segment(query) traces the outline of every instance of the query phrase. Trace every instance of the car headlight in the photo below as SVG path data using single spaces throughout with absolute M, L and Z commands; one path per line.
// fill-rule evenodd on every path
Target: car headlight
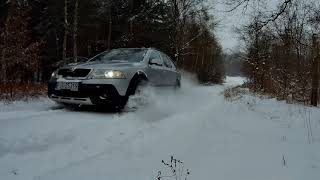
M 58 71 L 54 71 L 51 75 L 51 79 L 58 79 Z
M 124 73 L 120 71 L 115 70 L 111 70 L 97 69 L 96 71 L 95 69 L 91 75 L 91 78 L 96 79 L 122 79 L 126 78 Z

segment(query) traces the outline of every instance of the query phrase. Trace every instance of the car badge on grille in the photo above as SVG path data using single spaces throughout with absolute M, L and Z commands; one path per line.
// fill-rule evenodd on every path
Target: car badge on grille
M 77 67 L 73 67 L 71 70 L 73 73 L 75 71 Z

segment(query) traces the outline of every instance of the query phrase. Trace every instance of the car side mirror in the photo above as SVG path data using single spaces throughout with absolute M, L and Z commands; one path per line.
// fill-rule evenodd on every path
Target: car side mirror
M 151 59 L 149 62 L 150 65 L 163 66 L 162 61 L 159 59 Z

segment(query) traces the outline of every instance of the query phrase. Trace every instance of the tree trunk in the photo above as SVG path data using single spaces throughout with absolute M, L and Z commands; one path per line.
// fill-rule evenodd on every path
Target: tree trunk
M 73 56 L 74 62 L 77 62 L 78 60 L 78 50 L 77 43 L 78 37 L 77 39 L 78 35 L 78 14 L 79 4 L 79 0 L 75 0 L 74 18 L 73 37 Z
M 318 37 L 315 36 L 317 35 L 313 35 L 313 56 L 312 73 L 312 84 L 311 101 L 311 105 L 313 106 L 317 106 L 318 104 L 319 86 L 319 63 L 320 59 L 319 52 L 319 46 Z
M 201 49 L 197 48 L 196 51 L 197 56 L 196 57 L 195 63 L 193 68 L 193 72 L 197 72 L 198 63 L 199 55 L 200 52 L 198 51 Z
M 5 84 L 7 80 L 6 67 L 5 53 L 6 45 L 6 32 L 4 32 L 3 41 L 4 44 L 3 45 L 1 53 L 1 79 L 4 83 Z
M 64 34 L 63 49 L 63 54 L 62 52 L 63 63 L 66 63 L 67 49 L 67 45 L 68 31 L 68 27 L 69 29 L 68 24 L 68 0 L 64 0 Z
M 202 53 L 201 66 L 201 70 L 203 70 L 204 63 L 205 53 L 205 49 L 206 48 L 202 47 Z
M 112 29 L 112 18 L 111 7 L 111 3 L 109 6 L 109 14 L 110 12 L 109 17 L 109 25 L 108 34 L 107 47 L 109 51 L 111 48 L 111 43 Z
M 5 56 L 5 52 L 4 54 L 5 50 L 3 49 L 1 53 L 2 53 L 1 58 L 1 77 L 2 75 L 1 79 L 4 83 L 5 84 L 7 80 L 6 67 Z

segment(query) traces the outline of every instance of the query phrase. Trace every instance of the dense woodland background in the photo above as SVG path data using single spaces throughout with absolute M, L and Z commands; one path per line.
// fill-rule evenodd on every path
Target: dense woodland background
M 77 61 L 77 56 L 92 57 L 98 53 L 109 49 L 123 47 L 154 47 L 167 53 L 174 59 L 180 68 L 196 73 L 201 82 L 207 82 L 218 83 L 222 82 L 223 74 L 222 50 L 213 32 L 215 25 L 214 18 L 208 13 L 209 7 L 204 0 L 84 0 L 47 0 L 43 1 L 35 0 L 1 0 L 0 7 L 0 27 L 1 39 L 0 43 L 2 83 L 17 83 L 46 82 L 50 77 L 51 72 L 66 58 L 71 57 L 73 61 Z
M 1 94 L 2 98 L 12 97 L 18 88 L 22 92 L 37 92 L 50 77 L 51 72 L 62 64 L 71 61 L 78 61 L 78 56 L 91 57 L 98 53 L 109 49 L 123 47 L 155 47 L 169 54 L 176 62 L 179 68 L 196 74 L 201 83 L 222 83 L 225 75 L 225 68 L 228 75 L 245 75 L 248 79 L 247 87 L 256 92 L 265 93 L 289 102 L 298 102 L 316 105 L 319 98 L 320 20 L 320 6 L 318 0 L 277 0 L 277 7 L 271 8 L 267 1 L 259 0 L 225 0 L 230 12 L 240 9 L 250 17 L 248 23 L 237 29 L 241 46 L 232 53 L 224 54 L 215 34 L 218 23 L 211 8 L 217 1 L 210 0 L 78 0 L 0 0 L 0 42 Z

